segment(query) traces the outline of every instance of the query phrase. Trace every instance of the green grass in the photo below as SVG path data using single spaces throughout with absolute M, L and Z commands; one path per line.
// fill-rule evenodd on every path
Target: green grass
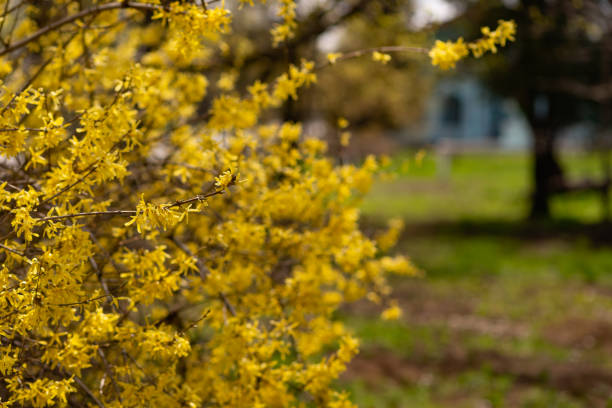
M 612 385 L 604 374 L 599 385 L 579 382 L 594 369 L 612 376 L 612 248 L 598 243 L 598 237 L 610 235 L 604 227 L 596 226 L 603 216 L 599 194 L 587 193 L 556 197 L 552 203 L 554 221 L 536 224 L 526 222 L 530 162 L 526 155 L 470 155 L 454 158 L 447 173 L 441 172 L 434 156 L 428 155 L 418 167 L 413 164 L 414 153 L 405 153 L 393 158 L 390 169 L 395 179 L 377 183 L 362 205 L 366 227 L 380 226 L 389 217 L 402 217 L 408 226 L 396 250 L 410 257 L 427 275 L 422 279 L 401 279 L 393 282 L 394 293 L 406 313 L 399 322 L 380 322 L 376 310 L 360 307 L 347 310 L 342 317 L 363 341 L 361 359 L 382 368 L 374 380 L 364 369 L 352 374 L 341 384 L 350 390 L 355 401 L 362 407 L 604 407 L 611 403 Z M 573 180 L 601 177 L 599 159 L 591 155 L 574 154 L 562 157 L 568 176 Z
M 513 221 L 525 218 L 528 208 L 527 198 L 530 193 L 530 158 L 524 154 L 512 154 L 466 155 L 448 159 L 448 171 L 441 170 L 440 159 L 433 154 L 426 155 L 420 166 L 414 163 L 414 153 L 404 153 L 394 158 L 389 169 L 395 179 L 390 181 L 378 183 L 364 202 L 362 209 L 365 214 L 380 217 L 401 216 L 411 221 L 473 219 L 489 219 Z M 560 219 L 572 219 L 583 222 L 595 222 L 601 220 L 602 212 L 600 195 L 596 193 L 576 193 L 554 198 L 551 203 L 554 216 Z M 591 154 L 574 154 L 561 157 L 569 180 L 600 179 L 602 175 L 599 157 Z

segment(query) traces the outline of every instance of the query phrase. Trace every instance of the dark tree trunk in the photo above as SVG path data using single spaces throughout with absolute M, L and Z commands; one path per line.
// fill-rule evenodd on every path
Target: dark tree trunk
M 550 197 L 563 185 L 563 172 L 556 155 L 554 130 L 550 128 L 533 128 L 534 134 L 532 173 L 532 186 L 531 204 L 529 216 L 533 219 L 543 219 L 550 218 Z
M 531 179 L 532 177 L 532 190 L 530 200 L 529 218 L 534 219 L 547 219 L 551 217 L 550 202 L 552 195 L 562 187 L 564 182 L 563 170 L 557 157 L 556 150 L 556 139 L 558 116 L 556 103 L 553 98 L 532 91 L 527 93 L 521 100 L 521 106 L 530 124 L 533 134 Z

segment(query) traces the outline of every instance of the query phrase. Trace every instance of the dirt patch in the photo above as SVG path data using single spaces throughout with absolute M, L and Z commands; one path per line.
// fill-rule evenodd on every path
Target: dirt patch
M 569 348 L 585 350 L 597 348 L 612 351 L 612 321 L 597 320 L 575 317 L 571 317 L 546 327 L 543 332 L 543 337 L 553 344 Z
M 434 325 L 447 327 L 451 330 L 461 332 L 469 332 L 487 335 L 499 338 L 526 338 L 531 332 L 526 325 L 507 320 L 481 317 L 473 315 L 463 315 L 456 314 L 449 315 L 442 319 L 435 320 L 430 318 L 425 318 L 420 317 L 413 319 L 414 323 L 431 326 Z
M 433 293 L 429 288 L 426 281 L 413 281 L 408 284 L 404 283 L 397 286 L 393 292 L 393 298 L 398 301 L 404 313 L 403 321 L 409 325 L 445 327 L 452 331 L 461 332 L 469 332 L 488 335 L 499 338 L 525 338 L 531 334 L 530 330 L 528 325 L 520 322 L 507 319 L 481 316 L 475 314 L 474 298 L 468 293 L 457 293 L 453 295 Z M 344 308 L 344 312 L 353 315 L 364 317 L 378 317 L 382 311 L 382 307 L 366 301 L 360 301 Z
M 377 347 L 366 350 L 355 358 L 344 375 L 345 380 L 360 379 L 370 386 L 375 387 L 387 381 L 391 380 L 397 384 L 422 384 L 430 381 L 435 376 L 447 377 L 473 370 L 485 370 L 492 374 L 513 377 L 513 386 L 535 385 L 563 392 L 585 400 L 593 407 L 603 406 L 612 392 L 612 371 L 583 363 L 573 362 L 558 363 L 544 358 L 528 358 L 506 355 L 494 350 L 467 350 L 459 348 L 451 348 L 436 358 L 430 358 L 418 355 L 408 358 L 398 356 L 388 349 Z
M 473 299 L 470 299 L 469 294 L 454 293 L 454 296 L 449 296 L 445 293 L 443 294 L 432 292 L 430 283 L 425 280 L 415 280 L 401 282 L 394 287 L 392 297 L 398 301 L 406 316 L 427 316 L 432 317 L 447 316 L 453 314 L 459 314 L 466 315 L 473 313 Z M 382 310 L 381 306 L 372 303 L 368 301 L 363 300 L 351 304 L 344 307 L 344 312 L 355 315 L 370 317 L 378 316 Z

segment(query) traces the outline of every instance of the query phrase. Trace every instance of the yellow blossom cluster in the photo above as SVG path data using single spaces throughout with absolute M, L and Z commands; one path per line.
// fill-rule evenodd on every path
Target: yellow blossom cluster
M 439 66 L 441 69 L 446 70 L 455 67 L 457 62 L 466 57 L 470 50 L 474 56 L 478 58 L 488 51 L 496 54 L 498 46 L 505 46 L 508 41 L 515 41 L 516 23 L 511 20 L 507 21 L 499 20 L 497 28 L 492 32 L 487 26 L 481 29 L 483 37 L 471 43 L 465 43 L 462 37 L 455 41 L 444 41 L 437 40 L 434 46 L 429 53 L 433 65 Z
M 389 231 L 370 238 L 359 229 L 359 198 L 367 192 L 381 164 L 370 156 L 361 165 L 339 164 L 326 155 L 327 144 L 312 135 L 305 135 L 299 123 L 277 121 L 271 112 L 317 81 L 313 62 L 303 61 L 268 83 L 256 81 L 242 93 L 235 88 L 241 72 L 232 67 L 221 75 L 212 95 L 205 70 L 193 69 L 217 62 L 233 19 L 224 2 L 88 1 L 56 0 L 39 9 L 35 2 L 12 8 L 7 0 L 0 0 L 1 20 L 11 21 L 12 39 L 0 48 L 0 319 L 0 407 L 96 406 L 109 408 L 142 407 L 354 407 L 347 394 L 331 386 L 358 350 L 358 340 L 333 316 L 341 304 L 365 298 L 384 305 L 383 318 L 394 319 L 402 315 L 397 304 L 389 300 L 388 274 L 414 275 L 418 272 L 406 258 L 387 254 L 399 236 L 401 222 L 391 222 Z M 294 1 L 280 0 L 280 15 L 284 22 L 273 29 L 273 42 L 289 40 L 297 23 Z
M 513 21 L 509 21 L 499 20 L 497 28 L 492 32 L 489 27 L 482 27 L 481 30 L 483 37 L 475 41 L 469 45 L 470 49 L 475 57 L 479 57 L 488 51 L 495 53 L 497 52 L 497 46 L 505 46 L 508 41 L 514 41 L 516 32 L 516 23 Z
M 388 63 L 391 59 L 391 56 L 388 54 L 377 51 L 375 51 L 372 53 L 372 57 L 374 61 L 376 61 L 380 62 L 384 64 Z
M 297 26 L 296 15 L 296 0 L 279 0 L 281 4 L 278 14 L 283 20 L 283 22 L 273 27 L 271 31 L 273 39 L 275 45 L 293 38 L 295 30 Z
M 91 2 L 89 8 L 80 8 L 68 0 L 59 0 L 50 5 L 48 27 L 34 4 L 21 16 L 13 12 L 4 17 L 15 20 L 14 45 L 0 51 L 0 56 L 11 69 L 2 69 L 0 95 L 0 400 L 2 407 L 96 406 L 103 407 L 276 407 L 301 406 L 353 407 L 347 394 L 330 387 L 358 351 L 358 340 L 332 316 L 342 303 L 367 297 L 388 303 L 387 273 L 412 274 L 415 270 L 405 258 L 385 256 L 398 232 L 390 232 L 378 242 L 358 229 L 359 198 L 367 191 L 380 164 L 371 156 L 361 166 L 333 163 L 322 140 L 304 135 L 300 124 L 261 119 L 266 112 L 298 97 L 299 90 L 316 82 L 312 61 L 290 66 L 269 84 L 255 81 L 243 96 L 234 85 L 240 73 L 235 68 L 222 74 L 216 86 L 218 94 L 209 95 L 209 79 L 189 64 L 211 64 L 231 26 L 231 12 L 223 6 L 183 2 Z M 296 23 L 294 1 L 282 1 L 280 14 L 285 22 L 274 29 L 274 42 L 290 39 Z M 0 11 L 9 3 L 0 0 Z
M 446 70 L 455 67 L 457 62 L 465 57 L 469 54 L 468 47 L 462 38 L 460 38 L 456 41 L 448 41 L 444 42 L 439 40 L 436 41 L 434 47 L 429 53 L 433 65 L 439 66 L 441 69 Z

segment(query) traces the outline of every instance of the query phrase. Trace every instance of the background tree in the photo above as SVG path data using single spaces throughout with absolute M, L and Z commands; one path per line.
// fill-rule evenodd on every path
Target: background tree
M 610 102 L 612 98 L 612 79 L 610 75 L 610 56 L 612 52 L 612 11 L 609 2 L 594 0 L 576 1 L 566 0 L 542 1 L 518 1 L 517 2 L 487 1 L 474 3 L 456 2 L 465 9 L 458 21 L 459 25 L 470 36 L 490 19 L 505 18 L 514 19 L 521 28 L 517 36 L 517 46 L 505 52 L 503 58 L 491 59 L 482 73 L 492 87 L 501 94 L 515 98 L 519 103 L 531 127 L 533 134 L 533 192 L 531 198 L 530 215 L 535 218 L 546 218 L 550 216 L 550 197 L 554 194 L 572 188 L 565 176 L 556 151 L 559 130 L 578 121 L 592 121 L 604 128 L 610 116 Z M 597 188 L 605 187 L 605 183 Z

